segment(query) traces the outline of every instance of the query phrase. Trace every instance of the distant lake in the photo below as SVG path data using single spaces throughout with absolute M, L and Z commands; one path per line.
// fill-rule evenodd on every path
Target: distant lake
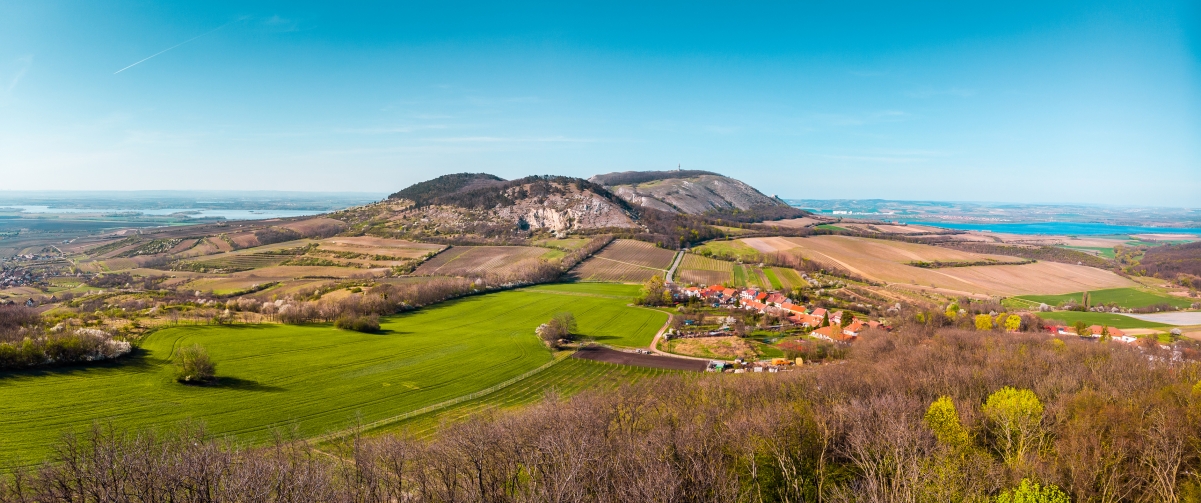
M 1201 228 L 1183 228 L 1128 226 L 1113 225 L 1097 223 L 1050 222 L 993 224 L 923 222 L 914 221 L 909 223 L 926 225 L 951 229 L 995 232 L 1002 233 L 1031 235 L 1036 234 L 1059 235 L 1117 235 L 1140 234 L 1192 234 L 1201 235 Z
M 100 214 L 105 215 L 122 214 L 126 215 L 133 214 L 152 216 L 166 216 L 175 215 L 186 218 L 197 219 L 206 219 L 223 218 L 229 220 L 255 220 L 307 216 L 328 212 L 319 210 L 249 210 L 227 209 L 184 209 L 178 208 L 156 209 L 100 209 L 78 208 L 57 208 L 46 206 L 11 205 L 0 206 L 0 210 L 5 209 L 18 209 L 21 213 L 32 214 Z

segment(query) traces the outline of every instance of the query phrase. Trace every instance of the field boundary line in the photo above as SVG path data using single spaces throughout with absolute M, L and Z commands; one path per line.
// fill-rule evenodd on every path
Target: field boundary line
M 447 408 L 494 393 L 535 375 L 569 358 L 574 352 L 555 355 L 550 362 L 512 378 L 484 389 L 398 415 L 359 425 L 339 431 L 311 437 L 307 440 L 313 442 L 324 442 L 352 435 L 357 431 L 367 431 L 415 417 Z

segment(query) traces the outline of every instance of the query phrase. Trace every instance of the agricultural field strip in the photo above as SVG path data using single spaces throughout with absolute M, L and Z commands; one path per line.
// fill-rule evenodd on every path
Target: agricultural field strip
M 619 263 L 636 267 L 640 268 L 653 270 L 658 271 L 664 271 L 667 269 L 664 269 L 641 265 L 623 261 L 612 259 L 605 257 L 599 256 L 595 256 L 592 258 L 599 259 Z
M 381 427 L 413 417 L 436 411 L 493 393 L 539 373 L 551 367 L 570 356 L 570 354 L 561 354 L 554 357 L 551 361 L 525 373 L 484 389 L 399 415 L 363 424 L 354 428 L 312 437 L 313 442 L 324 442 L 352 435 L 361 430 L 377 429 Z
M 589 293 L 575 292 L 551 291 L 545 290 L 520 289 L 516 291 L 541 294 L 574 296 L 602 298 L 621 299 L 630 299 L 626 296 L 609 295 Z
M 408 431 L 419 437 L 426 437 L 435 430 L 441 421 L 454 421 L 483 412 L 508 408 L 533 403 L 550 391 L 566 395 L 572 395 L 584 389 L 592 389 L 608 378 L 621 379 L 628 382 L 636 379 L 676 373 L 670 370 L 627 366 L 572 358 L 565 358 L 546 371 L 496 393 L 445 411 L 440 414 L 432 413 L 410 418 L 410 424 L 416 423 L 418 427 Z

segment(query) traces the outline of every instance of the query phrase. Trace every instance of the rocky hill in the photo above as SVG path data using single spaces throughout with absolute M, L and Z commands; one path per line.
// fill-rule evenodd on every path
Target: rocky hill
M 759 214 L 760 219 L 775 219 L 802 216 L 803 212 L 792 208 L 778 198 L 767 196 L 743 182 L 711 172 L 690 170 L 686 171 L 629 171 L 592 176 L 589 181 L 603 186 L 625 200 L 638 205 L 665 211 L 695 215 L 708 214 L 731 215 L 750 212 Z
M 340 211 L 328 216 L 348 224 L 347 232 L 434 242 L 520 244 L 538 236 L 574 234 L 612 234 L 656 243 L 671 248 L 726 235 L 722 227 L 737 226 L 754 233 L 755 222 L 793 217 L 805 214 L 738 181 L 708 172 L 674 172 L 617 173 L 592 177 L 624 190 L 644 190 L 663 199 L 624 197 L 593 181 L 563 176 L 533 176 L 510 181 L 486 173 L 465 173 L 446 175 L 409 186 L 381 202 Z M 678 184 L 680 190 L 663 192 L 656 187 Z
M 383 202 L 338 212 L 335 217 L 347 222 L 365 232 L 381 235 L 403 236 L 420 239 L 454 236 L 472 236 L 502 239 L 540 233 L 563 233 L 604 229 L 639 229 L 637 211 L 628 203 L 602 187 L 582 179 L 552 176 L 535 176 L 509 181 L 487 174 L 462 173 L 443 176 L 413 185 L 395 193 Z

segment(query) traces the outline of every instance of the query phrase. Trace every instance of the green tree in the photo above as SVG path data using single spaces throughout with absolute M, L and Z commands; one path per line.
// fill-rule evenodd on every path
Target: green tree
M 829 314 L 828 311 L 823 314 L 823 318 L 821 323 L 821 327 L 826 327 L 830 326 Z
M 975 326 L 977 330 L 982 331 L 987 331 L 993 329 L 993 322 L 991 316 L 987 314 L 980 314 L 975 317 Z
M 209 382 L 215 379 L 215 366 L 204 348 L 197 344 L 179 349 L 176 356 L 176 380 L 183 383 L 202 383 Z
M 1086 310 L 1090 307 L 1090 299 L 1089 292 L 1085 291 L 1082 295 L 1082 302 L 1081 302 L 1083 306 Z
M 1091 332 L 1087 329 L 1089 328 L 1088 324 L 1083 321 L 1077 321 L 1074 325 L 1077 335 L 1082 336 L 1091 336 Z
M 1027 453 L 1034 448 L 1041 439 L 1044 406 L 1034 393 L 1027 389 L 1017 389 L 1007 386 L 989 395 L 982 411 L 995 441 L 995 447 L 1005 462 L 1011 466 L 1016 466 L 1022 463 Z
M 854 318 L 853 314 L 846 311 L 842 311 L 840 319 L 840 326 L 844 328 L 848 326 L 853 322 Z
M 668 293 L 666 289 L 666 285 L 662 277 L 655 275 L 645 283 L 642 288 L 641 295 L 636 299 L 637 303 L 645 305 L 663 305 L 664 293 Z
M 947 396 L 941 396 L 929 406 L 924 418 L 925 422 L 941 443 L 952 447 L 959 448 L 969 445 L 971 441 L 969 433 L 963 426 L 952 399 Z
M 1100 340 L 1104 341 L 1108 341 L 1112 339 L 1111 335 L 1106 325 L 1103 325 L 1100 334 Z
M 1021 327 L 1021 317 L 1016 315 L 1009 315 L 1005 320 L 1004 325 L 1007 331 L 1012 332 L 1017 332 Z
M 997 497 L 997 503 L 1070 503 L 1070 499 L 1068 495 L 1057 486 L 1050 484 L 1043 486 L 1028 479 L 1023 479 L 1017 488 L 1004 492 Z
M 960 307 L 957 303 L 950 303 L 946 309 L 945 314 L 946 317 L 952 320 L 955 320 L 959 313 Z

